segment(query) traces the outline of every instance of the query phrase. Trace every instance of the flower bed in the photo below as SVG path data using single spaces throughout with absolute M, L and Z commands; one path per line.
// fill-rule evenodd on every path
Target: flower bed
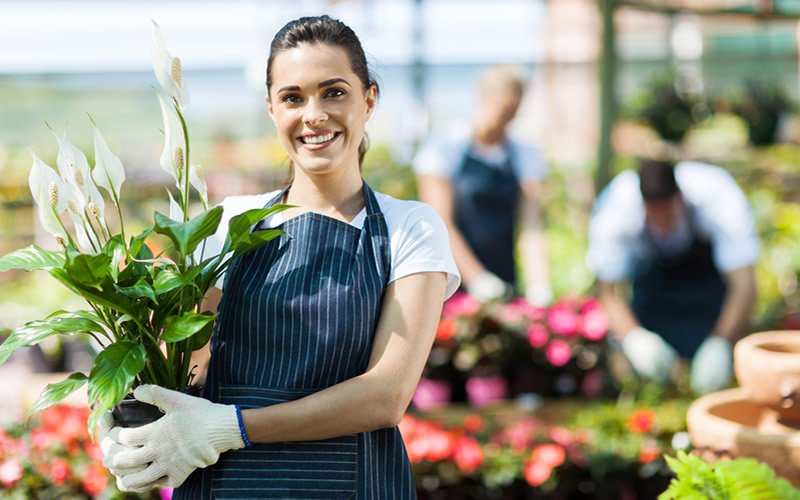
M 653 407 L 603 402 L 568 401 L 545 419 L 519 412 L 440 412 L 435 415 L 420 413 L 406 415 L 400 426 L 413 467 L 420 499 L 451 498 L 653 498 L 666 489 L 671 476 L 663 457 L 690 446 L 685 429 L 685 415 L 689 400 L 671 400 L 659 404 L 657 413 Z
M 548 308 L 537 307 L 520 298 L 507 304 L 496 303 L 480 304 L 466 294 L 458 293 L 445 304 L 425 373 L 414 398 L 414 405 L 423 411 L 446 403 L 467 401 L 474 406 L 482 407 L 498 400 L 536 394 L 543 396 L 559 396 L 580 395 L 586 397 L 606 395 L 613 391 L 613 383 L 606 370 L 608 321 L 598 302 L 591 298 L 564 298 Z

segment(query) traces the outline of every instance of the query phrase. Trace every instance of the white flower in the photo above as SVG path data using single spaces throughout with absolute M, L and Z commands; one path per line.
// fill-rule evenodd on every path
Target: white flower
M 174 99 L 180 110 L 184 110 L 189 102 L 188 92 L 182 76 L 181 64 L 179 59 L 171 57 L 164 42 L 159 25 L 153 20 L 153 66 L 156 77 L 159 83 L 168 95 Z
M 29 186 L 33 197 L 37 205 L 37 213 L 42 227 L 50 234 L 57 238 L 66 239 L 66 235 L 57 214 L 62 212 L 58 209 L 58 205 L 66 206 L 66 202 L 59 196 L 59 187 L 62 182 L 55 170 L 43 162 L 32 150 L 33 162 L 29 176 Z M 56 203 L 54 208 L 51 202 L 51 191 L 55 191 Z
M 125 173 L 123 165 L 120 159 L 112 153 L 97 127 L 95 125 L 94 130 L 95 162 L 95 167 L 92 172 L 92 177 L 97 186 L 101 187 L 108 192 L 112 200 L 118 200 L 122 184 L 125 180 Z
M 165 144 L 160 159 L 160 167 L 175 179 L 177 187 L 181 189 L 181 183 L 183 168 L 185 164 L 185 141 L 182 128 L 176 112 L 172 107 L 167 105 L 162 97 L 158 95 L 159 102 L 161 107 L 163 126 L 165 137 Z M 176 164 L 176 158 L 183 158 L 182 164 Z
M 179 222 L 183 222 L 184 218 L 183 210 L 180 206 L 174 199 L 171 193 L 167 190 L 169 198 L 169 218 L 175 221 Z
M 66 138 L 66 133 L 63 137 L 59 137 L 56 133 L 56 137 L 59 143 L 59 150 L 57 161 L 59 172 L 65 184 L 76 186 L 83 200 L 75 200 L 83 208 L 90 202 L 94 202 L 102 215 L 104 208 L 104 201 L 91 176 L 88 161 L 83 152 L 79 149 Z
M 207 186 L 205 181 L 202 166 L 192 164 L 190 169 L 189 178 L 190 183 L 198 193 L 201 199 L 203 207 L 207 207 L 208 202 Z

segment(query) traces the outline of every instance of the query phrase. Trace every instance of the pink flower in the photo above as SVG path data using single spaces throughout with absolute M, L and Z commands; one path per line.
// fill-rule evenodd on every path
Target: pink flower
M 566 336 L 574 335 L 578 332 L 580 325 L 580 317 L 570 306 L 562 302 L 556 304 L 550 308 L 547 317 L 548 326 L 554 333 Z
M 469 402 L 476 407 L 484 407 L 498 400 L 504 399 L 507 395 L 507 383 L 506 378 L 499 376 L 479 377 L 473 377 L 467 380 L 466 385 L 466 389 Z
M 573 443 L 574 439 L 571 431 L 565 428 L 561 427 L 554 427 L 550 429 L 549 434 L 550 439 L 556 443 L 564 447 L 570 446 Z
M 70 473 L 69 463 L 64 458 L 56 458 L 53 462 L 50 467 L 50 475 L 54 483 L 59 486 L 63 484 L 66 480 Z
M 464 416 L 462 424 L 464 428 L 467 432 L 477 432 L 481 430 L 485 426 L 485 422 L 483 418 L 479 414 L 474 413 Z
M 87 468 L 83 478 L 82 485 L 83 488 L 86 493 L 93 497 L 98 495 L 107 487 L 109 472 L 100 464 L 94 463 Z
M 553 366 L 557 367 L 564 366 L 571 358 L 572 354 L 570 346 L 564 340 L 554 339 L 547 345 L 545 353 L 547 359 Z
M 552 472 L 552 467 L 542 462 L 528 461 L 525 465 L 524 472 L 525 478 L 528 483 L 533 486 L 539 486 L 549 479 Z
M 534 323 L 528 328 L 527 333 L 527 337 L 529 342 L 531 346 L 538 349 L 544 347 L 547 343 L 549 336 L 547 330 L 544 325 L 538 323 Z
M 609 326 L 608 318 L 601 306 L 596 300 L 592 299 L 582 307 L 583 316 L 582 323 L 583 334 L 586 339 L 592 341 L 598 341 L 606 336 Z
M 602 390 L 603 382 L 603 373 L 599 370 L 592 370 L 585 374 L 581 383 L 581 393 L 587 397 L 595 397 L 599 395 Z
M 539 445 L 532 451 L 530 460 L 534 462 L 540 462 L 548 465 L 549 467 L 554 468 L 559 466 L 564 463 L 566 456 L 564 448 L 558 444 L 547 443 Z
M 532 420 L 521 420 L 516 422 L 504 431 L 502 438 L 506 440 L 511 448 L 516 451 L 522 451 L 528 448 L 531 439 L 531 435 L 536 426 L 536 422 Z
M 483 463 L 484 457 L 480 446 L 476 440 L 463 436 L 456 442 L 454 450 L 453 457 L 457 467 L 464 473 L 470 473 L 475 471 Z
M 439 407 L 449 402 L 451 394 L 451 387 L 449 382 L 444 380 L 437 380 L 422 378 L 419 382 L 416 390 L 412 398 L 414 405 L 419 409 L 423 411 L 431 410 Z
M 0 464 L 0 483 L 6 488 L 11 488 L 22 476 L 23 470 L 20 464 L 13 459 L 8 459 Z
M 463 292 L 456 292 L 449 300 L 444 303 L 443 310 L 443 316 L 448 318 L 470 316 L 474 315 L 480 308 L 480 304 L 474 298 Z

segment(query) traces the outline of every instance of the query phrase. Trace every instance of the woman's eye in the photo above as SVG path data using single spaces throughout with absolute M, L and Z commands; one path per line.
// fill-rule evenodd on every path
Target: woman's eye
M 299 95 L 293 94 L 286 94 L 281 97 L 281 102 L 292 104 L 296 104 L 302 102 L 302 100 Z
M 333 88 L 328 90 L 325 92 L 325 97 L 339 97 L 345 95 L 346 92 L 344 90 L 337 88 Z

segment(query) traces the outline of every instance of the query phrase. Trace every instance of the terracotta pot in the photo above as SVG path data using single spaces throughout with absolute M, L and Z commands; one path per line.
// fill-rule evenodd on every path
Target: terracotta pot
M 690 407 L 687 414 L 687 424 L 694 448 L 699 451 L 704 459 L 711 460 L 722 458 L 750 457 L 766 463 L 772 467 L 776 473 L 793 483 L 796 487 L 800 487 L 800 424 L 790 423 L 781 420 L 779 414 L 759 403 L 748 400 L 748 394 L 744 389 L 738 388 L 709 394 L 697 399 Z
M 737 343 L 734 350 L 734 365 L 737 378 L 751 401 L 762 403 L 779 412 L 786 419 L 800 423 L 800 330 L 792 331 L 775 331 L 752 334 L 744 338 Z

